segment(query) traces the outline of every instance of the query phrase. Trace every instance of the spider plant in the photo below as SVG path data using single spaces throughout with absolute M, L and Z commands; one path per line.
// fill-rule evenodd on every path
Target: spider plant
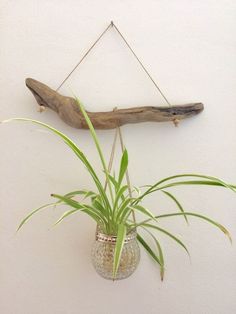
M 113 277 L 115 280 L 120 261 L 121 255 L 126 235 L 133 230 L 137 230 L 137 238 L 140 243 L 160 268 L 161 279 L 163 280 L 165 266 L 163 251 L 157 235 L 152 232 L 157 231 L 164 234 L 174 241 L 188 253 L 186 246 L 180 239 L 170 232 L 159 225 L 162 219 L 172 218 L 178 216 L 182 216 L 188 224 L 188 217 L 193 217 L 206 221 L 224 233 L 231 240 L 230 234 L 224 226 L 210 218 L 198 213 L 185 211 L 183 207 L 174 195 L 168 191 L 173 187 L 186 186 L 195 186 L 200 185 L 222 187 L 229 189 L 236 193 L 236 186 L 227 183 L 215 177 L 190 173 L 184 174 L 180 174 L 164 178 L 152 185 L 146 186 L 141 189 L 133 187 L 136 196 L 130 196 L 128 189 L 129 188 L 124 179 L 128 165 L 128 153 L 125 148 L 121 157 L 117 177 L 109 171 L 96 133 L 92 124 L 83 106 L 80 101 L 76 99 L 84 118 L 86 121 L 97 150 L 101 163 L 104 177 L 102 178 L 98 175 L 90 162 L 78 145 L 73 142 L 69 137 L 51 126 L 39 121 L 25 118 L 13 118 L 2 122 L 19 121 L 23 121 L 35 123 L 49 130 L 63 140 L 63 141 L 85 166 L 95 184 L 96 189 L 92 190 L 78 190 L 67 193 L 63 195 L 55 194 L 51 194 L 55 201 L 35 209 L 28 214 L 20 223 L 18 230 L 35 214 L 46 208 L 61 205 L 66 205 L 70 208 L 56 221 L 55 225 L 60 223 L 69 216 L 82 212 L 88 215 L 97 223 L 104 233 L 117 236 L 113 264 Z M 177 212 L 166 214 L 158 215 L 147 208 L 143 206 L 143 201 L 146 196 L 155 192 L 160 192 L 173 201 L 177 208 Z M 131 212 L 140 212 L 144 218 L 135 223 L 131 218 Z M 149 235 L 154 244 L 147 243 L 141 234 L 141 229 Z M 80 200 L 74 199 L 79 196 Z M 104 184 L 108 186 L 107 191 Z

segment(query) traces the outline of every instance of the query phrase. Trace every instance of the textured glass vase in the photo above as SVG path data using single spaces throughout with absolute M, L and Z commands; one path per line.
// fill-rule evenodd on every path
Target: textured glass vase
M 92 262 L 95 269 L 98 274 L 104 278 L 107 279 L 113 280 L 112 271 L 113 273 L 113 263 L 114 255 L 116 240 L 116 236 L 108 235 L 101 233 L 98 228 L 96 234 L 96 239 L 93 245 L 92 250 Z M 130 276 L 134 272 L 137 267 L 139 263 L 140 257 L 140 251 L 138 243 L 136 237 L 137 236 L 136 231 L 127 234 L 123 248 L 120 263 L 115 280 L 125 279 Z

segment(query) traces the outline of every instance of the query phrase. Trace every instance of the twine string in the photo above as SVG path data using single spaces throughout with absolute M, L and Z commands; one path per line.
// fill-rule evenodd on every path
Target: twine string
M 169 106 L 171 106 L 171 104 L 163 92 L 155 81 L 151 75 L 132 48 L 124 36 L 119 29 L 114 23 L 112 20 L 110 23 L 86 52 L 79 61 L 69 73 L 57 88 L 56 91 L 58 91 L 65 83 L 74 72 L 79 66 L 91 51 L 102 38 L 108 30 L 112 27 L 115 29 L 130 51 L 146 74 L 151 81 L 154 85 L 157 90 Z
M 105 34 L 112 25 L 111 23 L 110 23 L 97 39 L 86 52 L 79 61 L 69 73 L 57 88 L 56 91 L 58 91 L 65 83 L 73 73 L 79 66 L 90 52 L 96 45 Z

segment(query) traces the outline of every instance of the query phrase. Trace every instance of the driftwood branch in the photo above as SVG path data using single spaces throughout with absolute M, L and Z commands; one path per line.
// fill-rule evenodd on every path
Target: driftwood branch
M 204 107 L 202 103 L 194 103 L 190 104 L 168 107 L 156 107 L 150 106 L 140 107 L 136 107 L 125 109 L 120 109 L 107 112 L 87 112 L 93 124 L 96 129 L 112 129 L 125 124 L 144 122 L 161 122 L 172 121 L 176 123 L 180 120 L 194 116 L 202 111 Z M 49 108 L 56 112 L 63 121 L 72 127 L 82 129 L 87 129 L 88 127 L 78 106 L 74 98 L 60 95 L 59 93 L 42 83 L 31 78 L 26 78 L 26 85 L 33 94 L 37 102 L 41 108 Z

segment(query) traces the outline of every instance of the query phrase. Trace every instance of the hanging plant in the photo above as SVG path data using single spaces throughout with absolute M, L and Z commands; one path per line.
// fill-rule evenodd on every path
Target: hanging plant
M 49 130 L 58 136 L 65 143 L 84 165 L 95 184 L 96 190 L 76 190 L 63 195 L 55 194 L 50 194 L 56 201 L 42 206 L 30 212 L 20 223 L 18 230 L 35 214 L 46 208 L 62 205 L 66 205 L 70 208 L 56 221 L 56 225 L 60 223 L 70 216 L 80 213 L 84 213 L 97 223 L 96 240 L 92 250 L 92 258 L 93 264 L 97 272 L 106 279 L 122 279 L 131 275 L 134 271 L 139 263 L 140 255 L 138 241 L 160 268 L 161 279 L 163 280 L 165 268 L 164 257 L 163 251 L 157 235 L 152 232 L 157 231 L 164 234 L 171 239 L 188 253 L 186 246 L 179 238 L 164 228 L 160 227 L 160 221 L 182 215 L 187 223 L 189 217 L 197 218 L 205 221 L 217 228 L 221 231 L 231 240 L 230 234 L 224 226 L 210 218 L 195 212 L 186 212 L 180 203 L 173 194 L 168 191 L 173 187 L 202 185 L 227 188 L 236 193 L 236 186 L 228 184 L 217 178 L 210 176 L 195 174 L 179 174 L 162 179 L 141 189 L 132 186 L 134 197 L 129 192 L 129 186 L 123 181 L 128 167 L 128 151 L 124 149 L 120 162 L 119 168 L 116 176 L 112 174 L 106 163 L 97 135 L 88 115 L 81 103 L 76 99 L 79 108 L 88 126 L 101 162 L 104 175 L 101 178 L 96 172 L 88 158 L 76 144 L 66 135 L 51 126 L 36 120 L 21 118 L 16 118 L 4 121 L 2 122 L 19 121 L 33 122 Z M 157 192 L 161 192 L 175 203 L 178 211 L 172 213 L 159 215 L 145 207 L 143 203 L 146 196 Z M 144 218 L 138 221 L 132 221 L 132 214 L 135 212 L 140 212 Z M 146 241 L 141 232 L 142 231 L 147 232 L 153 242 L 154 246 Z M 74 198 L 80 196 L 80 201 Z M 107 191 L 103 184 L 107 184 Z

